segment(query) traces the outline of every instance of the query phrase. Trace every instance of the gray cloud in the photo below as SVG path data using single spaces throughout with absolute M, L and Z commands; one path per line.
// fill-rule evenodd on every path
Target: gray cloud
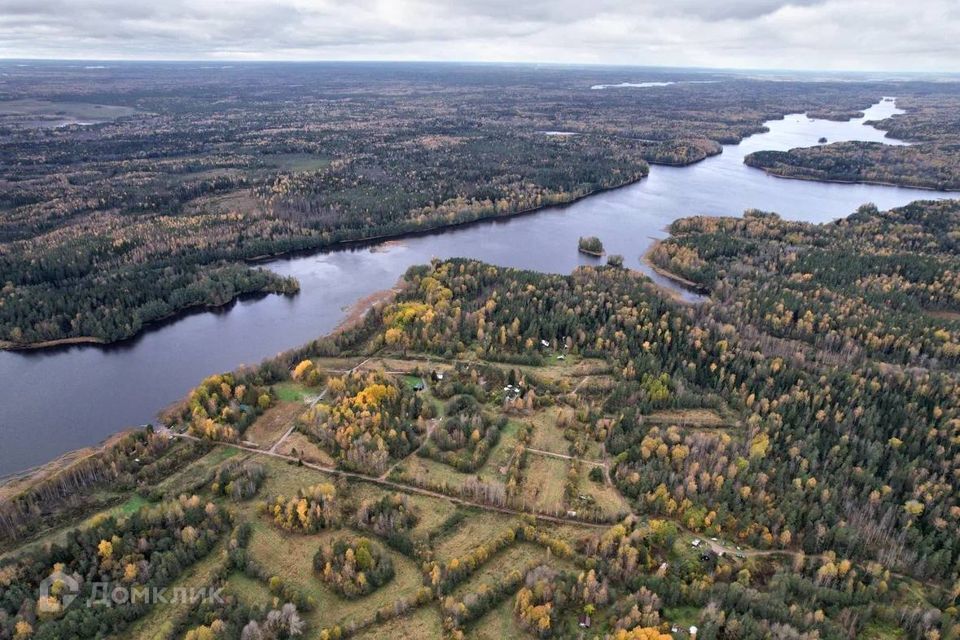
M 870 69 L 960 71 L 960 4 L 955 0 L 741 0 L 464 0 L 221 0 L 166 0 L 160 3 L 123 0 L 0 0 L 0 57 L 137 58 L 166 59 L 410 59 L 561 62 L 787 68 Z

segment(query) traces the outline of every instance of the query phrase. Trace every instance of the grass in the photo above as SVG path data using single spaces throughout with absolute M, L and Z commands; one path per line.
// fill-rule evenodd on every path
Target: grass
M 253 533 L 249 546 L 249 554 L 262 566 L 271 568 L 271 572 L 316 601 L 316 609 L 304 615 L 312 632 L 318 633 L 321 628 L 337 625 L 343 626 L 351 622 L 359 623 L 373 616 L 376 610 L 402 597 L 412 598 L 423 581 L 416 563 L 382 545 L 383 551 L 391 557 L 396 571 L 394 579 L 373 593 L 361 598 L 351 600 L 342 598 L 330 589 L 315 575 L 312 565 L 313 557 L 321 544 L 343 535 L 354 535 L 347 530 L 332 530 L 313 535 L 291 534 L 278 530 L 264 520 L 258 520 L 253 523 Z M 306 637 L 316 637 L 312 634 Z
M 467 474 L 459 472 L 449 465 L 426 458 L 422 458 L 414 454 L 409 456 L 398 465 L 397 471 L 404 471 L 411 476 L 433 485 L 440 483 L 446 483 L 452 487 L 461 487 L 466 479 L 477 474 Z
M 517 639 L 536 638 L 521 628 L 515 621 L 513 610 L 515 598 L 507 597 L 504 601 L 474 624 L 467 636 L 472 640 L 502 640 L 506 638 Z
M 549 554 L 547 549 L 536 544 L 525 542 L 520 542 L 512 545 L 494 556 L 484 564 L 466 581 L 456 587 L 451 594 L 460 599 L 469 593 L 478 591 L 482 585 L 493 587 L 506 579 L 513 570 L 522 570 L 530 563 L 539 561 L 559 569 L 575 569 L 574 565 Z
M 305 410 L 303 403 L 299 402 L 282 401 L 262 414 L 243 434 L 243 439 L 255 443 L 263 448 L 269 448 L 280 439 L 295 422 L 296 418 Z
M 133 494 L 122 504 L 116 508 L 116 513 L 123 515 L 129 515 L 138 511 L 149 502 L 146 499 L 137 494 Z
M 553 407 L 533 416 L 532 421 L 535 425 L 530 447 L 564 455 L 568 455 L 570 442 L 564 438 L 562 429 L 557 426 L 557 420 L 559 413 L 559 408 Z
M 236 596 L 240 601 L 249 606 L 253 607 L 261 605 L 273 605 L 274 597 L 263 583 L 239 572 L 234 572 L 228 578 L 225 592 Z
M 489 477 L 502 478 L 503 475 L 499 469 L 506 467 L 510 460 L 514 454 L 514 450 L 518 441 L 517 436 L 521 423 L 511 419 L 503 430 L 502 430 L 497 444 L 490 452 L 487 459 L 477 472 L 483 477 Z
M 372 626 L 365 630 L 353 636 L 353 640 L 380 640 L 387 638 L 407 639 L 412 638 L 440 638 L 444 635 L 439 611 L 436 606 L 422 606 L 412 612 L 384 623 Z
M 644 417 L 645 422 L 655 424 L 697 428 L 722 428 L 731 426 L 729 422 L 725 420 L 715 411 L 711 409 L 676 409 L 657 411 Z
M 864 628 L 860 637 L 866 640 L 897 640 L 906 636 L 903 630 L 891 623 L 883 623 L 878 621 L 874 621 L 867 624 Z
M 422 383 L 422 379 L 418 376 L 410 375 L 402 375 L 402 381 L 408 389 L 412 390 Z
M 568 461 L 541 455 L 530 454 L 527 459 L 528 464 L 523 485 L 523 495 L 525 503 L 528 507 L 533 507 L 540 511 L 555 512 L 564 510 L 563 498 L 564 490 L 564 483 L 568 467 Z
M 297 465 L 281 459 L 262 455 L 255 458 L 267 468 L 267 478 L 258 495 L 262 498 L 281 494 L 288 497 L 293 496 L 299 488 L 310 486 L 320 483 L 334 482 L 334 476 L 308 467 Z
M 529 447 L 563 455 L 569 455 L 571 442 L 564 437 L 564 430 L 557 425 L 557 421 L 560 411 L 559 407 L 552 407 L 533 416 L 532 421 L 536 427 Z M 591 438 L 587 437 L 587 443 L 583 458 L 592 461 L 600 461 L 600 444 Z M 580 429 L 586 430 L 587 426 L 577 422 L 576 427 Z
M 277 452 L 286 455 L 294 455 L 302 459 L 307 462 L 318 464 L 329 467 L 334 467 L 336 463 L 333 457 L 314 443 L 304 434 L 294 431 L 289 435 L 277 449 Z
M 178 603 L 158 604 L 123 633 L 122 637 L 129 640 L 166 640 L 173 632 L 179 623 L 195 605 L 187 601 Z M 223 551 L 224 546 L 222 542 L 214 548 L 208 556 L 186 569 L 168 590 L 172 594 L 175 588 L 180 587 L 197 589 L 207 587 L 212 583 L 214 576 L 224 562 Z
M 699 620 L 700 608 L 695 606 L 679 606 L 677 607 L 668 607 L 664 609 L 664 617 L 667 621 L 684 629 L 693 625 L 697 625 Z
M 467 518 L 455 529 L 435 541 L 434 545 L 435 557 L 439 560 L 446 561 L 461 556 L 469 550 L 497 537 L 505 530 L 513 527 L 517 520 L 512 516 L 490 512 L 480 512 Z
M 624 516 L 630 512 L 630 505 L 615 487 L 602 482 L 592 482 L 587 475 L 592 467 L 584 464 L 580 474 L 579 492 L 592 496 L 605 515 Z
M 277 383 L 273 388 L 281 402 L 302 402 L 306 396 L 315 395 L 303 385 L 292 381 Z
M 242 450 L 227 446 L 215 446 L 212 450 L 180 471 L 159 483 L 156 487 L 167 496 L 175 496 L 202 481 L 210 474 L 212 470 L 225 461 L 241 453 Z

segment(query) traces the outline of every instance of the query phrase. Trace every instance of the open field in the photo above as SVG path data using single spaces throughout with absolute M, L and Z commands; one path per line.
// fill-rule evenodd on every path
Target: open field
M 644 416 L 644 421 L 652 424 L 665 425 L 674 425 L 682 427 L 701 428 L 723 428 L 733 426 L 730 421 L 726 420 L 715 411 L 708 409 L 685 409 L 683 410 L 661 410 Z
M 314 443 L 304 434 L 294 431 L 277 447 L 276 451 L 281 454 L 295 456 L 307 462 L 319 464 L 325 466 L 335 466 L 335 461 L 329 454 Z
M 281 402 L 268 410 L 253 423 L 243 435 L 245 441 L 252 442 L 264 448 L 270 448 L 294 425 L 297 417 L 304 412 L 305 408 L 302 402 L 293 401 L 289 402 Z
M 541 511 L 550 512 L 560 512 L 564 511 L 563 489 L 569 463 L 567 461 L 551 457 L 535 455 L 529 455 L 525 481 L 523 485 L 523 499 L 525 503 Z

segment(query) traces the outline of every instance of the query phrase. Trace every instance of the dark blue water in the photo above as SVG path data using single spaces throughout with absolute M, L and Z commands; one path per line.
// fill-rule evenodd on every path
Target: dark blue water
M 331 331 L 343 318 L 346 309 L 363 296 L 392 286 L 410 265 L 427 262 L 432 257 L 468 256 L 497 264 L 562 273 L 593 260 L 576 252 L 577 238 L 582 235 L 599 235 L 609 253 L 623 254 L 629 267 L 644 268 L 639 259 L 654 239 L 666 236 L 665 227 L 677 218 L 698 214 L 739 215 L 748 207 L 778 212 L 786 218 L 820 222 L 848 215 L 866 201 L 885 209 L 923 198 L 960 197 L 954 194 L 882 186 L 830 184 L 778 179 L 743 165 L 743 155 L 759 149 L 781 150 L 817 144 L 817 139 L 886 141 L 882 133 L 858 120 L 836 123 L 795 115 L 768 123 L 771 132 L 750 137 L 739 145 L 725 147 L 722 154 L 686 168 L 652 166 L 649 177 L 634 185 L 590 197 L 574 204 L 504 221 L 485 223 L 421 237 L 389 242 L 371 248 L 339 251 L 272 262 L 269 268 L 301 280 L 301 294 L 293 299 L 276 296 L 240 302 L 223 312 L 192 315 L 149 332 L 134 342 L 110 348 L 84 347 L 29 353 L 0 353 L 0 476 L 42 463 L 66 451 L 93 444 L 123 428 L 151 421 L 158 411 L 182 396 L 205 375 L 252 363 Z M 891 100 L 871 107 L 865 119 L 878 120 L 897 112 Z

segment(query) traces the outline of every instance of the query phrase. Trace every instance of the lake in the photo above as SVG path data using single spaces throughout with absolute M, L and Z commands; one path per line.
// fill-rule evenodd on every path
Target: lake
M 327 252 L 270 262 L 270 270 L 297 277 L 302 291 L 294 298 L 275 296 L 237 302 L 225 310 L 193 314 L 149 331 L 135 340 L 111 347 L 86 346 L 25 353 L 0 352 L 0 477 L 47 461 L 67 451 L 93 444 L 122 429 L 152 421 L 158 411 L 183 396 L 206 375 L 251 364 L 333 330 L 356 300 L 392 286 L 409 266 L 429 261 L 433 257 L 470 257 L 502 265 L 569 274 L 577 265 L 600 262 L 577 252 L 578 236 L 597 235 L 609 253 L 623 254 L 627 266 L 648 271 L 639 258 L 656 238 L 666 237 L 666 227 L 677 218 L 698 214 L 739 215 L 748 207 L 776 212 L 789 219 L 824 222 L 848 215 L 868 201 L 885 210 L 918 199 L 956 197 L 960 194 L 868 185 L 829 184 L 776 178 L 742 164 L 747 153 L 815 145 L 822 136 L 830 141 L 863 140 L 895 143 L 864 121 L 883 119 L 898 112 L 892 99 L 885 99 L 867 110 L 866 117 L 845 122 L 813 120 L 800 113 L 767 123 L 770 131 L 724 147 L 722 154 L 687 167 L 652 166 L 649 177 L 633 185 L 597 194 L 570 205 L 504 220 L 492 221 L 366 247 Z

